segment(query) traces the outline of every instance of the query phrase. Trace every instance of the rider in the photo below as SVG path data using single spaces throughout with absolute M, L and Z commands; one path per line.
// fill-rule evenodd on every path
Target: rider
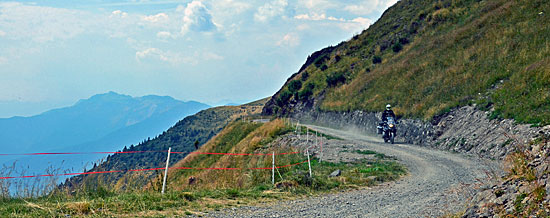
M 382 114 L 382 121 L 385 122 L 387 121 L 387 117 L 390 116 L 394 118 L 395 120 L 395 115 L 393 111 L 392 109 L 391 111 L 391 105 L 389 104 L 386 105 L 386 109 Z

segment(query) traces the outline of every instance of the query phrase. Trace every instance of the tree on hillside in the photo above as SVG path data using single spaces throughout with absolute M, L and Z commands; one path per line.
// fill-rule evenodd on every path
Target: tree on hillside
M 302 86 L 302 82 L 299 80 L 292 80 L 289 85 L 289 90 L 294 96 L 298 91 L 299 90 L 300 90 Z

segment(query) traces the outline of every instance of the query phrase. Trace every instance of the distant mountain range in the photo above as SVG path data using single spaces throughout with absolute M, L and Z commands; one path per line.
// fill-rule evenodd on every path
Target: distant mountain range
M 180 120 L 199 111 L 211 107 L 208 105 L 193 101 L 185 102 L 166 96 L 156 96 L 152 95 L 140 97 L 133 97 L 112 92 L 95 95 L 88 99 L 81 100 L 72 106 L 48 111 L 39 115 L 27 117 L 0 118 L 0 153 L 66 152 L 113 151 L 122 149 L 127 146 L 141 142 L 148 138 L 157 136 Z M 61 160 L 65 160 L 64 165 L 71 167 L 78 167 L 84 162 L 90 162 L 102 156 L 98 155 L 63 155 L 54 157 L 36 156 L 29 157 L 15 156 L 22 167 L 28 165 L 32 168 L 45 167 L 40 164 L 46 164 Z M 9 163 L 15 159 L 0 159 L 0 162 Z

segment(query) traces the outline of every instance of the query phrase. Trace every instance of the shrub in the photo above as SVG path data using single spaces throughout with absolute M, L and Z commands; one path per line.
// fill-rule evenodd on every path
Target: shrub
M 403 45 L 405 45 L 409 43 L 409 39 L 407 38 L 401 38 L 399 39 L 399 43 L 401 43 Z
M 297 91 L 301 89 L 302 85 L 302 82 L 299 80 L 294 80 L 292 81 L 291 81 L 288 87 L 289 91 L 293 94 L 297 93 Z
M 342 58 L 338 55 L 336 55 L 335 58 L 335 62 L 338 63 L 341 59 Z
M 326 53 L 324 54 L 323 54 L 316 58 L 314 62 L 314 65 L 319 68 L 320 67 L 323 65 L 328 58 L 327 56 L 328 54 Z
M 301 100 L 307 100 L 313 93 L 314 84 L 312 83 L 308 83 L 304 88 L 303 90 L 298 93 L 298 98 Z
M 309 73 L 306 71 L 304 71 L 301 75 L 301 79 L 302 81 L 306 81 L 309 77 Z
M 327 76 L 326 81 L 328 86 L 335 86 L 346 81 L 346 79 L 344 73 L 340 72 L 335 72 L 337 73 L 330 74 Z
M 279 96 L 276 101 L 277 105 L 282 106 L 284 106 L 292 96 L 292 95 L 289 91 L 285 89 L 279 95 Z
M 308 89 L 306 90 L 300 91 L 298 94 L 299 99 L 303 100 L 307 100 L 313 93 L 312 90 Z
M 382 62 L 382 58 L 380 56 L 376 55 L 373 57 L 372 63 L 373 61 L 373 64 L 377 64 Z
M 449 12 L 449 9 L 445 8 L 438 10 L 433 13 L 431 17 L 432 18 L 432 22 L 435 24 L 442 22 L 443 22 L 452 18 L 452 14 L 450 10 Z
M 399 42 L 398 42 L 392 46 L 392 50 L 396 53 L 397 53 L 403 49 L 401 48 L 403 48 L 401 43 Z

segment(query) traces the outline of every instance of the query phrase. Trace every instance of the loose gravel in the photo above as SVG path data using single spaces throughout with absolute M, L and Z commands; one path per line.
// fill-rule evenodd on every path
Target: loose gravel
M 327 143 L 322 157 L 333 161 L 343 154 L 342 150 L 371 150 L 395 157 L 401 163 L 407 167 L 410 174 L 397 181 L 386 183 L 373 187 L 324 195 L 297 200 L 285 201 L 258 206 L 246 206 L 235 208 L 230 208 L 204 214 L 204 217 L 437 217 L 445 214 L 458 212 L 464 209 L 468 200 L 475 192 L 476 188 L 493 175 L 503 174 L 499 162 L 467 156 L 463 154 L 454 153 L 405 144 L 385 144 L 379 138 L 356 133 L 352 131 L 338 130 L 315 126 L 308 126 L 326 134 L 339 137 L 345 139 L 339 143 Z

